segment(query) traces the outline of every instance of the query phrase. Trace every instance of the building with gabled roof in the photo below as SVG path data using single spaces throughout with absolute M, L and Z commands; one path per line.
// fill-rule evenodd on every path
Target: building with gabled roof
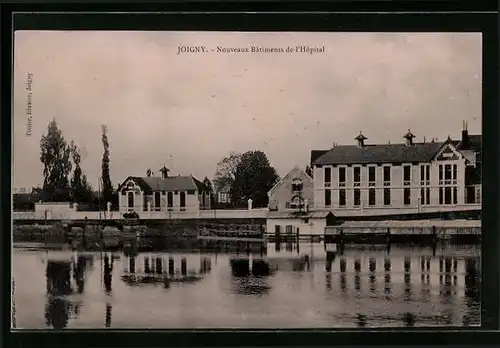
M 269 201 L 269 209 L 272 211 L 291 211 L 299 209 L 306 210 L 306 205 L 312 207 L 314 198 L 314 186 L 313 179 L 302 169 L 297 166 L 295 166 L 292 170 L 279 180 L 275 185 L 268 193 Z
M 164 167 L 160 170 L 162 176 L 154 177 L 150 169 L 145 177 L 134 176 L 130 176 L 118 187 L 119 199 L 119 209 L 121 213 L 134 212 L 139 213 L 147 211 L 195 211 L 208 208 L 210 199 L 209 189 L 203 183 L 192 176 L 168 176 L 168 168 Z
M 395 144 L 365 144 L 368 138 L 362 133 L 355 137 L 356 145 L 337 145 L 328 150 L 311 150 L 311 164 L 314 180 L 314 200 L 316 209 L 347 209 L 368 207 L 379 208 L 392 208 L 451 205 L 478 204 L 481 200 L 481 135 L 469 135 L 466 122 L 464 121 L 461 140 L 454 140 L 449 137 L 443 142 L 438 142 L 434 139 L 430 142 L 414 142 L 415 135 L 409 130 L 403 137 L 406 142 Z

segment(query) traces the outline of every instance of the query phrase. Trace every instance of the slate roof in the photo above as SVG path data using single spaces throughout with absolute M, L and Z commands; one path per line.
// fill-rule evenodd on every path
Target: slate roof
M 410 146 L 403 144 L 380 144 L 374 145 L 368 144 L 362 147 L 354 145 L 346 145 L 336 146 L 326 152 L 323 150 L 315 150 L 311 151 L 311 161 L 312 165 L 345 164 L 367 164 L 398 163 L 429 162 L 447 141 L 445 142 L 437 142 L 415 143 Z M 481 151 L 481 147 L 482 135 L 469 135 L 469 144 L 467 148 L 479 152 Z M 465 149 L 460 140 L 451 140 L 450 143 L 457 147 L 458 150 Z
M 415 143 L 410 146 L 403 144 L 364 145 L 362 148 L 355 145 L 348 145 L 336 146 L 315 160 L 312 164 L 315 165 L 340 164 L 365 164 L 388 163 L 400 163 L 423 162 L 430 161 L 443 145 L 443 142 L 436 143 Z
M 205 185 L 203 183 L 191 176 L 174 176 L 165 178 L 157 177 L 141 177 L 129 176 L 124 182 L 118 189 L 119 190 L 123 187 L 126 182 L 131 179 L 145 192 L 160 191 L 182 191 L 195 190 L 202 191 L 205 189 Z

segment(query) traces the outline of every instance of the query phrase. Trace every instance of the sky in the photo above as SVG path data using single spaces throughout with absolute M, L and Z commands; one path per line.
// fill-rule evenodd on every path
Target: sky
M 469 134 L 479 134 L 481 130 L 482 43 L 480 33 L 308 33 L 194 32 L 16 31 L 14 44 L 13 147 L 13 188 L 27 188 L 43 184 L 39 141 L 53 118 L 68 141 L 74 140 L 82 151 L 82 167 L 91 184 L 96 186 L 100 174 L 103 149 L 101 141 L 101 124 L 107 125 L 110 145 L 110 169 L 112 182 L 115 186 L 130 175 L 145 176 L 148 168 L 156 172 L 164 165 L 171 169 L 171 175 L 192 175 L 201 180 L 205 177 L 213 178 L 218 161 L 233 151 L 262 150 L 282 177 L 296 165 L 304 167 L 309 163 L 311 149 L 330 149 L 333 144 L 353 144 L 360 131 L 368 138 L 367 144 L 403 142 L 402 136 L 410 129 L 418 141 L 460 137 L 463 119 L 467 121 Z M 267 53 L 237 52 L 218 52 L 217 48 L 282 48 L 284 52 Z M 27 135 L 27 86 L 28 74 L 31 78 L 31 134 Z M 177 54 L 180 46 L 203 46 L 207 52 Z M 296 46 L 323 48 L 323 52 L 303 53 L 294 51 Z

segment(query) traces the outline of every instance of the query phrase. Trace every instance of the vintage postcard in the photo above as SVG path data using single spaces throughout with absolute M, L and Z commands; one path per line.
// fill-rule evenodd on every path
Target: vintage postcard
M 260 32 L 136 31 L 20 31 L 14 36 L 12 327 L 16 329 L 285 328 L 478 327 L 481 323 L 481 268 L 482 38 L 480 33 Z

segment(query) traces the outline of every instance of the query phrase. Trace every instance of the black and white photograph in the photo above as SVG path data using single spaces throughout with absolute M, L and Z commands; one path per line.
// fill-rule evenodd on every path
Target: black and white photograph
M 13 52 L 12 147 L 12 330 L 118 329 L 308 329 L 480 327 L 481 323 L 482 79 L 482 33 L 462 32 L 327 32 L 19 30 L 14 33 Z

